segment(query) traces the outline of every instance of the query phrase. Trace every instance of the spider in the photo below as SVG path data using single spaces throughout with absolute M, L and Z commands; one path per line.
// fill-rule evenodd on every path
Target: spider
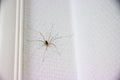
M 52 24 L 51 30 L 50 30 L 48 38 L 44 38 L 46 37 L 42 34 L 44 33 L 39 32 L 40 31 L 33 30 L 36 31 L 38 33 L 39 33 L 39 34 L 41 37 L 41 39 L 33 40 L 30 41 L 37 41 L 42 43 L 42 46 L 41 44 L 40 48 L 45 47 L 45 50 L 43 56 L 44 54 L 43 58 L 44 57 L 42 60 L 43 63 L 44 61 L 46 52 L 48 48 L 48 47 L 52 46 L 56 48 L 58 55 L 60 55 L 60 54 L 56 45 L 54 42 L 55 40 L 60 39 L 63 37 L 58 37 L 58 34 L 54 35 L 56 36 L 51 36 L 52 34 L 53 25 Z

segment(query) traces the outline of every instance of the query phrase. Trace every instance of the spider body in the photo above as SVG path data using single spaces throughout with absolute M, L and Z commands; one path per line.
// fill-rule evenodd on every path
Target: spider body
M 45 44 L 48 48 L 49 44 L 49 43 L 46 39 L 44 42 L 44 46 Z
M 50 31 L 51 32 L 49 32 L 47 37 L 42 33 L 41 32 L 34 29 L 31 30 L 33 30 L 37 33 L 39 34 L 40 38 L 39 39 L 29 40 L 30 41 L 36 41 L 40 42 L 41 45 L 39 46 L 41 47 L 37 48 L 41 50 L 41 48 L 44 48 L 43 57 L 42 61 L 43 63 L 46 56 L 46 53 L 48 49 L 48 48 L 53 47 L 55 48 L 59 56 L 61 56 L 60 52 L 59 52 L 57 47 L 56 44 L 56 40 L 60 39 L 64 37 L 64 38 L 69 37 L 73 36 L 72 35 L 68 36 L 59 36 L 57 32 L 57 34 L 53 36 L 52 34 L 53 24 Z M 31 29 L 31 28 L 30 27 L 30 29 Z
M 59 35 L 57 34 L 54 36 L 52 36 L 52 32 L 53 24 L 52 27 L 50 31 L 49 36 L 46 38 L 43 33 L 40 32 L 35 30 L 38 34 L 39 32 L 39 34 L 41 37 L 41 39 L 36 39 L 31 41 L 37 41 L 41 43 L 41 45 L 39 49 L 43 47 L 45 48 L 45 49 L 43 56 L 44 54 L 43 58 L 44 57 L 42 61 L 44 62 L 46 52 L 49 47 L 52 46 L 55 48 L 56 48 L 58 54 L 60 55 L 60 54 L 55 43 L 53 42 L 56 40 L 62 38 L 60 37 L 56 37 Z

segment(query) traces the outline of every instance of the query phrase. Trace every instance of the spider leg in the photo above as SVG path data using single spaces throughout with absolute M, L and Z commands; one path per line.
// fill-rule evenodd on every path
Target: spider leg
M 40 32 L 39 33 L 42 37 L 44 41 L 45 39 L 44 35 Z
M 41 49 L 44 45 L 43 43 L 38 49 Z
M 57 46 L 53 43 L 49 43 L 55 47 L 57 52 L 59 56 L 61 56 L 60 51 L 59 53 Z
M 54 37 L 55 38 L 59 35 L 57 34 L 49 40 L 50 44 L 52 41 L 53 39 L 54 41 Z
M 67 35 L 69 36 L 64 36 L 56 37 L 50 41 L 54 41 L 62 38 L 67 38 L 73 36 L 71 35 Z
M 45 61 L 46 53 L 48 47 L 46 46 L 45 50 L 43 54 L 43 57 L 42 62 L 44 62 Z
M 30 41 L 39 41 L 43 43 L 45 41 L 41 40 L 37 40 L 36 39 L 32 40 L 27 40 Z
M 63 38 L 64 37 L 57 37 L 52 40 L 55 41 L 55 40 Z
M 49 41 L 52 33 L 53 27 L 53 23 L 52 25 L 48 38 Z
M 43 33 L 40 32 L 34 29 L 29 27 L 29 29 L 36 31 L 35 32 L 40 34 L 43 39 L 44 41 L 45 39 L 45 38 L 43 34 Z
M 44 43 L 44 41 L 40 40 L 26 40 L 29 41 L 37 41 L 42 43 Z M 45 44 L 43 44 L 37 49 L 41 49 L 44 45 Z M 31 45 L 31 47 L 32 47 L 32 46 Z

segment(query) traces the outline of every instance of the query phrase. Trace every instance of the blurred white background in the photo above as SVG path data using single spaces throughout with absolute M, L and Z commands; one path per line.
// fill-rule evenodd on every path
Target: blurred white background
M 0 80 L 13 80 L 13 74 L 14 66 L 13 68 L 14 64 L 14 39 L 15 41 L 14 37 L 15 33 L 14 34 L 15 30 L 15 14 L 16 4 L 16 0 L 1 0 L 0 16 Z
M 120 70 L 120 44 L 119 46 L 120 40 L 120 5 L 119 0 L 71 0 L 72 19 L 74 34 L 75 32 L 75 51 L 77 67 L 78 76 L 78 80 L 119 80 Z M 0 12 L 0 79 L 2 76 L 3 80 L 13 80 L 13 72 L 14 52 L 14 42 L 15 16 L 15 4 L 16 6 L 15 0 L 1 0 L 2 6 Z
M 120 72 L 120 44 L 119 46 L 120 40 L 120 5 L 119 0 L 73 0 L 71 1 L 73 17 L 73 22 L 74 32 L 76 33 L 75 38 L 76 53 L 77 59 L 79 80 L 119 80 Z

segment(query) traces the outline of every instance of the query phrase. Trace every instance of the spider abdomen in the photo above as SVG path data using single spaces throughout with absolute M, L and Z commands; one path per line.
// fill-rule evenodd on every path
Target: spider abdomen
M 46 47 L 47 46 L 49 45 L 49 44 L 47 40 L 45 42 Z

